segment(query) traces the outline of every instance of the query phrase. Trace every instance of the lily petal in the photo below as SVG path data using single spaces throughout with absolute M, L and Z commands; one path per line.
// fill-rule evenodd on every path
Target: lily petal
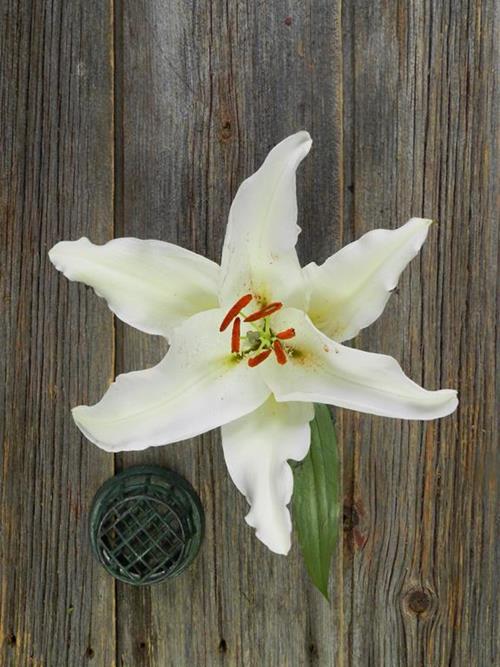
M 426 238 L 432 220 L 413 218 L 397 230 L 385 230 L 379 229 L 368 232 L 358 240 L 346 246 L 319 266 L 313 262 L 305 267 L 304 271 L 310 291 L 309 315 L 314 324 L 324 333 L 338 342 L 350 339 L 357 335 L 359 331 L 374 322 L 382 313 L 392 291 L 397 285 L 400 274 L 418 252 Z
M 75 241 L 66 241 L 56 244 L 49 252 L 50 261 L 69 279 L 82 282 L 94 288 L 97 294 L 105 298 L 110 308 L 121 320 L 147 333 L 169 336 L 173 328 L 197 312 L 217 307 L 217 286 L 219 267 L 208 259 L 170 243 L 160 241 L 123 238 L 112 240 L 103 245 L 92 244 L 86 237 Z
M 264 302 L 278 300 L 297 307 L 304 306 L 303 279 L 295 247 L 300 229 L 297 225 L 296 173 L 297 167 L 310 150 L 312 142 L 308 132 L 301 131 L 285 139 L 270 152 L 259 170 L 242 183 L 231 206 L 222 255 L 221 269 L 220 306 L 230 307 L 242 294 L 252 293 Z
M 310 443 L 310 429 L 309 422 L 314 416 L 313 405 L 305 403 L 278 403 L 272 396 L 255 411 L 222 427 L 222 437 L 225 459 L 230 475 L 238 489 L 246 496 L 251 508 L 246 517 L 247 523 L 256 529 L 256 535 L 271 551 L 286 555 L 290 549 L 291 521 L 287 505 L 291 499 L 293 488 L 293 475 L 287 460 L 291 459 L 299 461 L 306 456 Z
M 295 309 L 285 309 L 276 313 L 272 321 L 273 329 L 277 330 L 290 326 L 294 327 L 296 334 L 288 347 L 294 351 L 285 366 L 267 361 L 261 365 L 261 373 L 278 401 L 301 401 L 325 403 L 382 416 L 409 419 L 427 420 L 445 416 L 454 411 L 458 403 L 456 390 L 427 391 L 408 378 L 394 358 L 385 355 L 370 353 L 346 347 L 331 340 L 316 328 L 305 314 Z
M 193 316 L 174 330 L 169 351 L 163 360 L 151 369 L 120 375 L 110 387 L 100 402 L 93 406 L 80 406 L 73 409 L 74 420 L 85 436 L 99 447 L 108 451 L 140 450 L 152 446 L 162 445 L 196 436 L 242 416 L 259 407 L 271 393 L 257 373 L 253 373 L 245 362 L 230 354 L 230 331 L 219 333 L 218 329 L 223 314 L 221 310 L 214 309 Z

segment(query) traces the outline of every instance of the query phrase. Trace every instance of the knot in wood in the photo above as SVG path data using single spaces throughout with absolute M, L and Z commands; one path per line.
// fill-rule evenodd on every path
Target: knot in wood
M 428 591 L 424 589 L 417 589 L 410 591 L 407 595 L 407 605 L 410 611 L 416 614 L 421 614 L 427 611 L 431 608 L 432 602 L 432 598 Z
M 219 138 L 221 142 L 228 142 L 232 137 L 233 132 L 232 131 L 232 125 L 230 120 L 228 118 L 222 122 L 219 132 Z
M 359 516 L 356 507 L 345 504 L 343 508 L 343 527 L 345 531 L 350 531 L 359 524 Z

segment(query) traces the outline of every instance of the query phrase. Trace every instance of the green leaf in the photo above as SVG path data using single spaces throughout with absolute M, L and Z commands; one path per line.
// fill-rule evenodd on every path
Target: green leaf
M 328 583 L 331 560 L 339 535 L 340 481 L 340 465 L 333 418 L 327 405 L 315 404 L 315 418 L 311 422 L 311 444 L 309 452 L 305 459 L 293 467 L 294 479 L 294 490 L 292 502 L 292 511 L 294 524 L 297 531 L 300 546 L 308 573 L 313 583 L 328 601 Z

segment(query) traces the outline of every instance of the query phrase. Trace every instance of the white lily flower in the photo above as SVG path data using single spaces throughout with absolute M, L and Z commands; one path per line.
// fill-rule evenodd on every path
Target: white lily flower
M 59 243 L 50 250 L 50 260 L 68 279 L 84 282 L 106 299 L 110 308 L 122 320 L 143 331 L 165 336 L 171 345 L 164 359 L 151 369 L 119 375 L 98 404 L 73 408 L 75 423 L 88 439 L 106 451 L 138 450 L 186 439 L 221 426 L 225 459 L 233 481 L 252 507 L 245 520 L 256 529 L 256 536 L 276 553 L 286 554 L 290 547 L 291 521 L 287 506 L 292 496 L 293 478 L 287 459 L 303 460 L 309 448 L 314 401 L 388 417 L 427 420 L 453 413 L 458 403 L 455 390 L 427 391 L 409 379 L 392 357 L 356 350 L 341 344 L 379 317 L 403 269 L 417 253 L 426 238 L 431 220 L 414 218 L 397 230 L 373 230 L 341 250 L 320 266 L 313 263 L 301 270 L 295 247 L 300 229 L 297 225 L 296 170 L 313 143 L 304 130 L 285 139 L 270 152 L 260 169 L 240 186 L 231 207 L 220 267 L 203 257 L 166 242 L 128 238 L 113 240 L 100 247 L 85 239 Z

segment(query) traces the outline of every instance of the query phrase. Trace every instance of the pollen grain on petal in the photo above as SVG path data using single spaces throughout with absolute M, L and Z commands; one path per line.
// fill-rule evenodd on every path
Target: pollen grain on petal
M 247 294 L 243 296 L 229 309 L 220 326 L 220 332 L 223 332 L 240 312 L 244 307 L 248 305 L 253 298 L 253 294 Z
M 236 353 L 240 352 L 240 341 L 241 323 L 241 319 L 237 316 L 233 323 L 231 339 L 231 352 Z
M 274 302 L 267 305 L 261 309 L 255 312 L 248 316 L 243 320 L 246 322 L 252 322 L 257 320 L 262 319 L 272 314 L 284 306 L 281 302 Z
M 284 365 L 287 361 L 287 357 L 285 352 L 279 340 L 275 340 L 273 346 L 274 351 L 278 362 L 279 364 Z
M 276 334 L 276 338 L 280 339 L 281 340 L 287 340 L 293 338 L 296 334 L 295 335 L 295 330 L 294 328 L 291 328 L 284 330 Z
M 254 367 L 258 365 L 267 359 L 271 353 L 272 349 L 268 349 L 261 352 L 255 356 L 248 359 L 248 366 L 253 367 Z

